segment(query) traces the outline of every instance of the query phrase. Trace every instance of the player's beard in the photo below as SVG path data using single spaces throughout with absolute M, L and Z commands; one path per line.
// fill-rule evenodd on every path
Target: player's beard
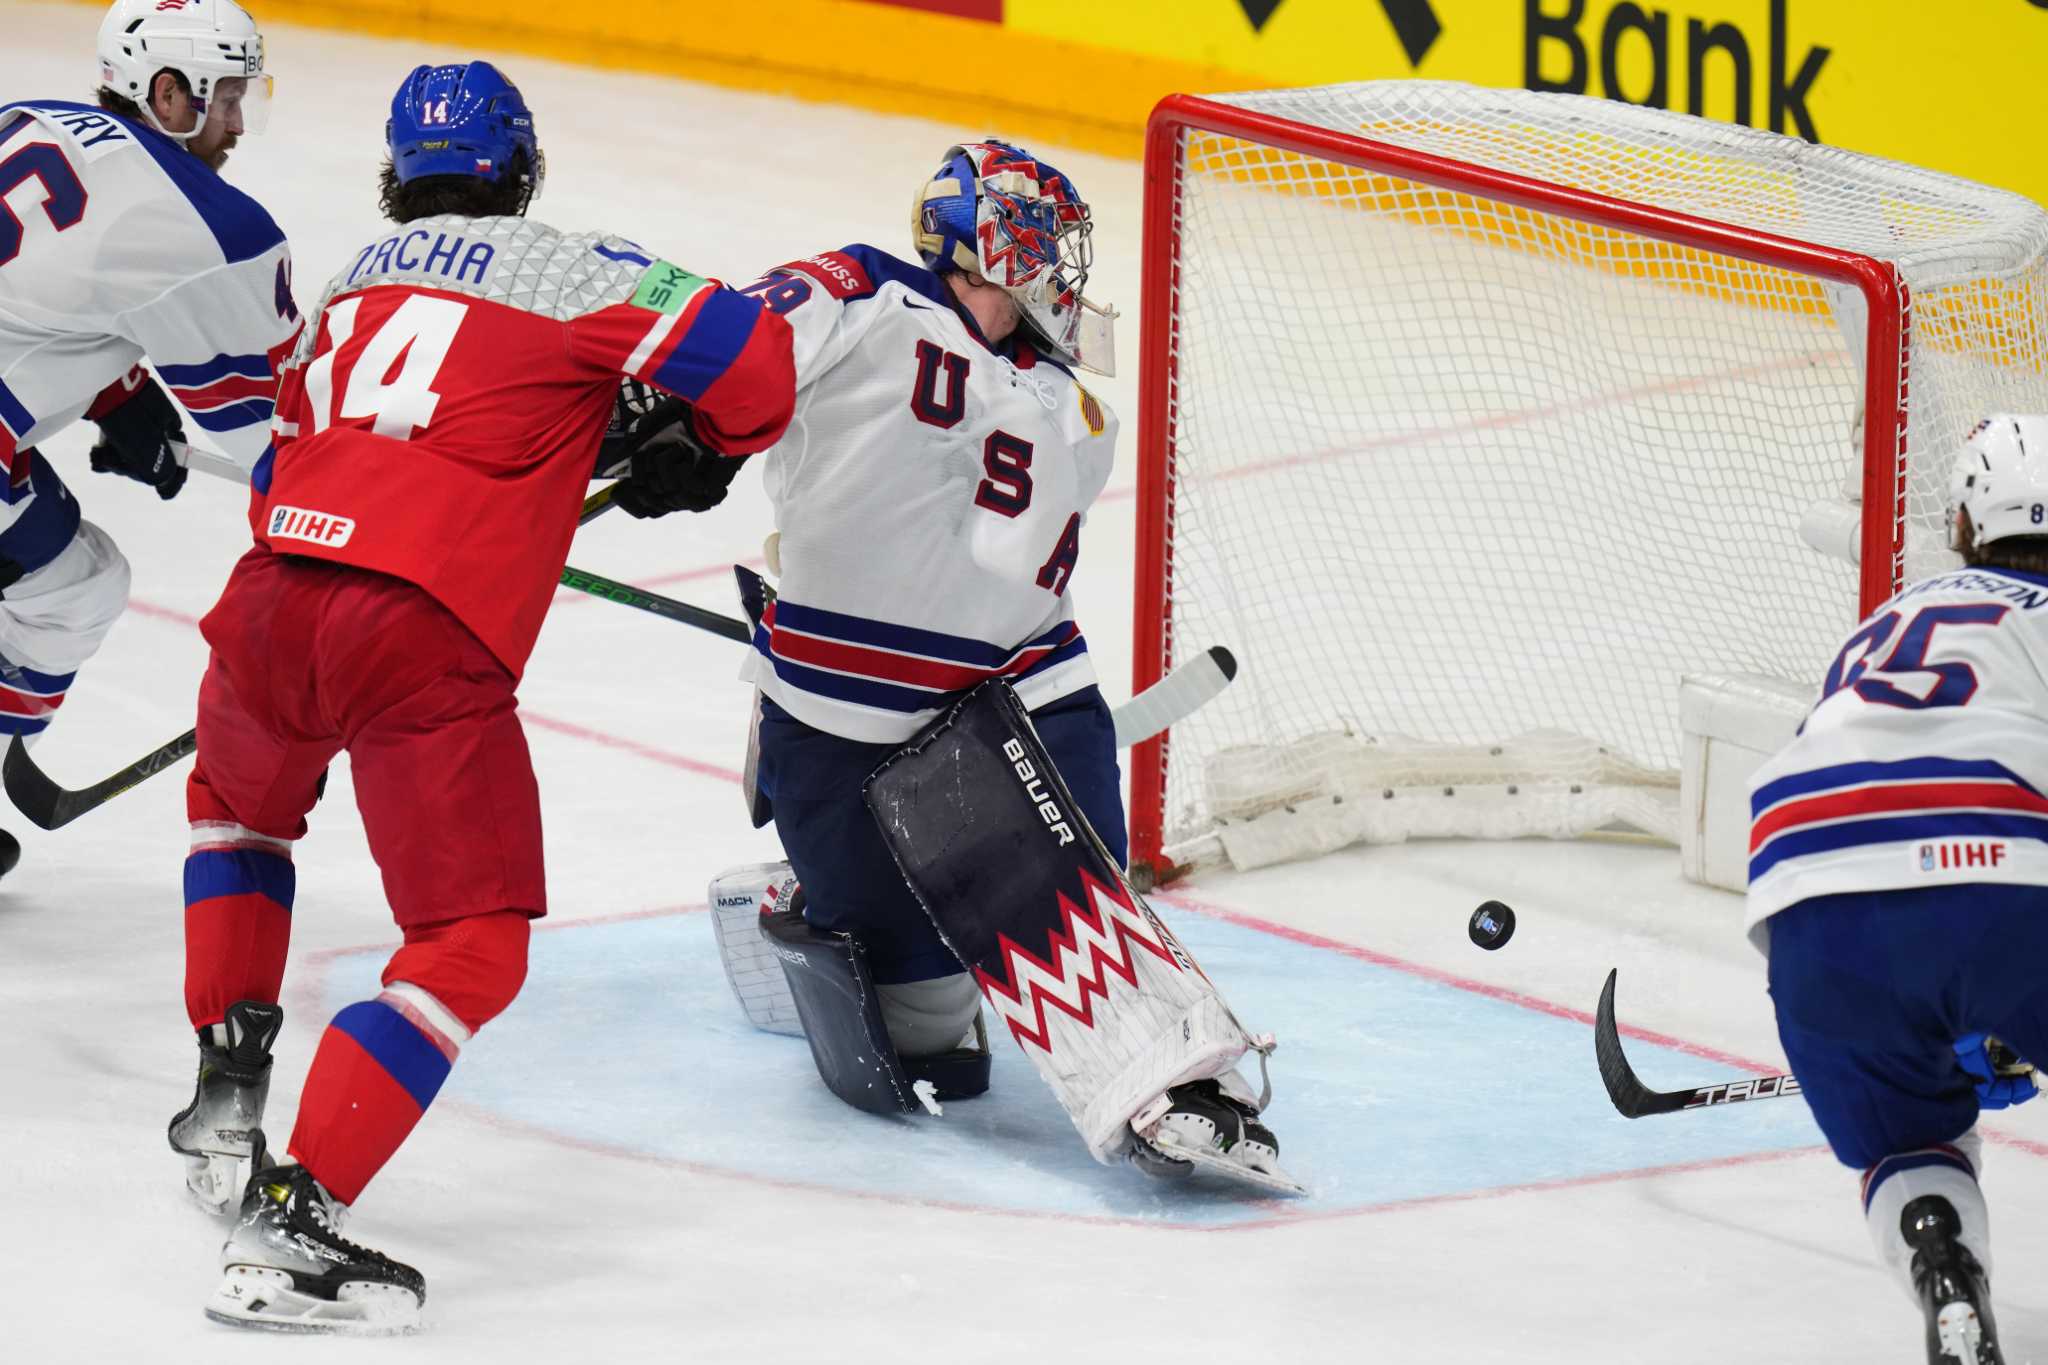
M 239 140 L 237 135 L 229 134 L 220 145 L 204 156 L 203 160 L 210 169 L 219 172 L 224 166 Z

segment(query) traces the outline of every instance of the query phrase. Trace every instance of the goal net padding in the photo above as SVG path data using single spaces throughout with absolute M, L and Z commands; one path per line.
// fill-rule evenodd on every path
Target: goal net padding
M 1406 837 L 1562 837 L 1617 827 L 1677 840 L 1682 678 L 1740 674 L 1813 687 L 1849 626 L 1911 577 L 1949 565 L 1943 520 L 1948 463 L 1972 426 L 1991 410 L 2048 410 L 2048 217 L 2020 196 L 1794 138 L 1598 99 L 1427 82 L 1374 83 L 1163 101 L 1148 133 L 1134 685 L 1147 686 L 1201 647 L 1227 644 L 1243 664 L 1234 687 L 1131 757 L 1133 864 L 1141 878 L 1224 857 L 1242 866 Z

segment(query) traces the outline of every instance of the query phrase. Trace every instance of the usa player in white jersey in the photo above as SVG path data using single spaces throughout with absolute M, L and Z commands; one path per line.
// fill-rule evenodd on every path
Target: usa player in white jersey
M 1113 372 L 1113 313 L 1087 298 L 1093 216 L 1067 176 L 1019 147 L 990 140 L 951 147 L 917 194 L 912 222 L 917 264 L 859 244 L 781 265 L 747 289 L 790 323 L 795 339 L 799 402 L 787 435 L 765 455 L 764 486 L 775 506 L 777 594 L 760 618 L 743 675 L 759 689 L 758 784 L 778 827 L 810 929 L 857 940 L 891 1046 L 900 1059 L 914 1063 L 978 1047 L 980 991 L 908 887 L 862 797 L 867 777 L 969 689 L 995 678 L 1011 684 L 1072 798 L 1118 867 L 1128 858 L 1115 737 L 1070 594 L 1086 513 L 1110 477 L 1118 423 L 1076 371 Z M 1208 1079 L 1176 1091 L 1224 1147 L 1272 1156 L 1278 1145 L 1253 1112 Z M 759 895 L 785 906 L 794 894 L 774 865 L 721 878 L 713 902 L 739 907 L 732 944 L 753 961 L 762 954 L 743 921 Z M 843 1099 L 870 1092 L 865 1079 L 840 1090 L 815 1029 L 809 1034 L 820 1071 Z
M 1967 567 L 1912 583 L 1858 626 L 1827 673 L 1821 699 L 1792 743 L 1754 778 L 1749 900 L 1750 934 L 1767 953 L 1781 1040 L 1814 1114 L 1839 1159 L 1862 1173 L 1861 1198 L 1878 1255 L 1926 1312 L 1928 1359 L 1941 1365 L 1990 1365 L 2001 1360 L 1988 1295 L 1991 1260 L 1976 1121 L 1980 1111 L 2033 1097 L 2031 1057 L 2048 1057 L 2048 990 L 2039 967 L 2048 945 L 2048 416 L 1996 416 L 1981 424 L 1959 457 L 1951 481 L 1951 540 Z
M 243 132 L 259 127 L 268 98 L 262 39 L 249 15 L 230 0 L 117 0 L 100 26 L 98 107 L 56 99 L 0 103 L 0 522 L 0 735 L 36 735 L 48 725 L 79 667 L 93 654 L 127 601 L 128 564 L 106 533 L 80 517 L 79 503 L 35 447 L 83 416 L 100 424 L 92 467 L 140 479 L 169 499 L 185 479 L 183 421 L 159 385 L 138 367 L 145 356 L 196 423 L 237 462 L 252 467 L 268 445 L 277 363 L 298 330 L 286 240 L 266 211 L 216 173 Z

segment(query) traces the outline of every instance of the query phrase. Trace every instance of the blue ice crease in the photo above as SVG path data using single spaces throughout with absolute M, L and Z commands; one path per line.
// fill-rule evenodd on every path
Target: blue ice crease
M 1007 1033 L 999 1038 L 990 1093 L 946 1106 L 945 1117 L 877 1118 L 847 1108 L 821 1088 L 802 1040 L 758 1033 L 745 1022 L 718 965 L 707 913 L 550 929 L 536 934 L 523 996 L 465 1048 L 443 1095 L 551 1133 L 744 1173 L 842 1190 L 1023 1211 L 1214 1226 L 1274 1216 L 1273 1206 L 1202 1186 L 1159 1186 L 1132 1170 L 1098 1166 Z M 1174 927 L 1250 1028 L 1279 1034 L 1270 1120 L 1282 1141 L 1284 1164 L 1314 1191 L 1294 1206 L 1315 1213 L 1805 1147 L 1821 1141 L 1803 1102 L 1794 1099 L 1632 1122 L 1614 1114 L 1596 1074 L 1590 1027 L 1245 926 L 1169 911 Z M 1646 1043 L 1630 1042 L 1630 1057 L 1649 1084 L 1669 1088 L 1736 1077 L 1730 1068 Z M 336 958 L 326 979 L 329 1010 L 376 993 L 381 949 Z

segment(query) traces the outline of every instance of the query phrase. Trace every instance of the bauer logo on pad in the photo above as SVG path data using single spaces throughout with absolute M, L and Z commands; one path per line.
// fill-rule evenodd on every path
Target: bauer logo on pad
M 1037 808 L 1039 815 L 1057 839 L 1057 845 L 1062 846 L 1075 841 L 1075 834 L 1048 793 L 1043 779 L 1027 756 L 1025 746 L 1013 737 L 1005 742 L 1002 750 L 1005 757 L 1011 761 L 1013 769 Z
M 267 534 L 270 539 L 288 538 L 331 547 L 346 545 L 352 535 L 355 525 L 354 519 L 292 506 L 278 506 L 271 509 Z

